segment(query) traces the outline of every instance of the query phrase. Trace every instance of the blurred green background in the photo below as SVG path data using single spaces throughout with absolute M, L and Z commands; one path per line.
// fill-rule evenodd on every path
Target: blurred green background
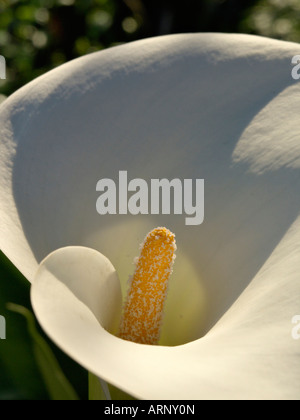
M 7 65 L 7 80 L 0 80 L 0 102 L 26 83 L 49 70 L 77 57 L 119 44 L 143 38 L 173 33 L 194 32 L 223 32 L 256 34 L 289 41 L 300 42 L 300 0 L 187 0 L 183 1 L 169 0 L 35 0 L 28 1 L 7 0 L 0 0 L 0 55 L 5 57 Z M 50 399 L 33 355 L 32 342 L 27 332 L 25 319 L 21 315 L 8 311 L 6 307 L 7 302 L 18 303 L 30 309 L 29 284 L 11 264 L 4 255 L 0 253 L 0 314 L 6 318 L 6 340 L 0 340 L 0 400 L 39 399 Z M 85 371 L 61 352 L 45 337 L 55 354 L 66 375 L 73 385 L 81 399 L 87 399 L 87 375 Z

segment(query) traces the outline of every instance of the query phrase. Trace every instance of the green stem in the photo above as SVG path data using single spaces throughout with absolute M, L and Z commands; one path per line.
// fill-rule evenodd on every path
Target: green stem
M 89 373 L 89 400 L 111 400 L 111 398 L 109 390 L 107 383 L 90 372 Z

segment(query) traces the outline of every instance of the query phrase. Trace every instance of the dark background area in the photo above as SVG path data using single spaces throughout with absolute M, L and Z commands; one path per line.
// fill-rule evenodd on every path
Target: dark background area
M 40 75 L 74 58 L 120 44 L 144 38 L 173 33 L 209 32 L 247 33 L 296 42 L 300 42 L 300 0 L 187 0 L 183 1 L 163 0 L 36 0 L 30 1 L 0 0 L 0 55 L 5 56 L 7 67 L 7 80 L 0 80 L 0 102 L 19 88 Z M 30 285 L 11 264 L 4 255 L 0 253 L 0 315 L 5 316 L 7 324 L 7 340 L 0 340 L 0 400 L 11 399 L 49 399 L 32 351 L 32 344 L 26 328 L 25 320 L 19 315 L 8 311 L 6 307 L 7 302 L 14 302 L 30 308 Z M 55 353 L 64 371 L 74 386 L 81 399 L 87 399 L 87 375 L 85 371 L 61 352 L 45 337 L 48 343 Z

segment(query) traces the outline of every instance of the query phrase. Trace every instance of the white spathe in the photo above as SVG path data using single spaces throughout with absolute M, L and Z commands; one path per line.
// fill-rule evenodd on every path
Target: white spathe
M 81 58 L 60 67 L 22 88 L 0 107 L 0 183 L 1 249 L 33 284 L 32 300 L 36 315 L 50 337 L 78 362 L 99 376 L 139 398 L 186 399 L 203 398 L 300 398 L 300 343 L 291 338 L 292 317 L 300 312 L 300 217 L 300 128 L 299 124 L 300 86 L 291 76 L 291 59 L 300 48 L 297 44 L 244 35 L 213 34 L 170 35 L 135 42 Z M 68 272 L 68 256 L 79 253 L 78 261 L 87 260 L 92 248 L 106 256 L 119 274 L 123 289 L 128 275 L 132 273 L 132 259 L 137 253 L 137 247 L 149 230 L 163 224 L 176 234 L 178 252 L 165 321 L 165 341 L 173 344 L 188 343 L 174 347 L 152 347 L 125 342 L 106 332 L 98 322 L 98 316 L 86 297 L 86 291 L 100 297 L 102 286 L 94 290 L 96 271 L 91 270 L 74 295 Z M 201 226 L 185 226 L 184 215 L 168 216 L 100 216 L 96 210 L 96 182 L 103 178 L 117 179 L 120 170 L 127 170 L 130 178 L 205 179 L 205 219 Z M 103 256 L 97 253 L 93 257 L 101 267 Z M 117 288 L 108 296 L 118 296 Z

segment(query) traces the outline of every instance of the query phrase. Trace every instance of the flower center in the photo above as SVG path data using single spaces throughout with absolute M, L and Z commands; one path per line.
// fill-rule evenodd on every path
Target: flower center
M 168 280 L 172 271 L 176 250 L 175 235 L 167 229 L 163 227 L 159 227 L 149 232 L 141 246 L 141 253 L 136 262 L 136 268 L 131 281 L 120 324 L 119 337 L 133 342 L 145 344 L 158 344 L 163 315 L 163 310 L 168 288 Z

